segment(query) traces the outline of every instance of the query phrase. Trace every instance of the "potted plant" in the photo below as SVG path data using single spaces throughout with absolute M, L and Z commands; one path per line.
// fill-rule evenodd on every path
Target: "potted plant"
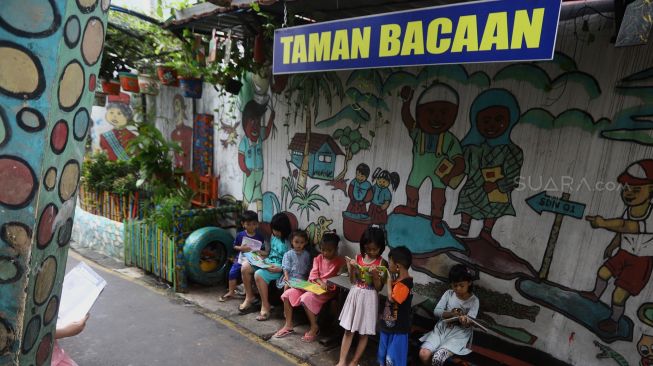
M 179 83 L 177 71 L 172 67 L 162 63 L 156 64 L 156 69 L 157 75 L 161 83 L 166 86 L 178 87 Z
M 151 95 L 158 95 L 159 91 L 159 87 L 157 82 L 153 75 L 153 68 L 147 64 L 143 64 L 139 67 L 138 82 L 139 88 L 141 93 Z
M 140 92 L 137 75 L 129 71 L 123 71 L 119 72 L 119 76 L 120 84 L 123 90 L 130 92 L 138 93 Z

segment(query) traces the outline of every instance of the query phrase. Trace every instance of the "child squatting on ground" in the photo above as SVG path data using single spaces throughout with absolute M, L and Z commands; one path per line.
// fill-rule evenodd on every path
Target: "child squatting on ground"
M 256 320 L 261 321 L 265 321 L 269 319 L 271 306 L 269 300 L 268 287 L 271 281 L 275 281 L 280 279 L 282 275 L 282 260 L 289 247 L 287 243 L 288 237 L 291 232 L 291 225 L 287 215 L 283 213 L 274 215 L 271 221 L 272 236 L 270 240 L 270 249 L 269 254 L 264 262 L 271 267 L 264 269 L 251 265 L 247 260 L 242 266 L 242 278 L 246 294 L 243 302 L 239 307 L 240 312 L 246 312 L 251 309 L 254 298 L 254 293 L 252 285 L 252 277 L 253 275 L 261 300 L 261 308 Z
M 322 242 L 320 246 L 321 254 L 314 258 L 312 267 L 308 280 L 322 287 L 326 292 L 320 295 L 307 291 L 295 288 L 287 288 L 281 297 L 284 304 L 285 325 L 276 332 L 274 338 L 282 338 L 294 332 L 293 315 L 293 307 L 303 306 L 310 324 L 310 328 L 303 336 L 301 340 L 305 342 L 313 342 L 319 333 L 319 329 L 317 321 L 317 316 L 325 303 L 326 303 L 336 295 L 335 289 L 329 289 L 327 282 L 328 279 L 338 275 L 344 263 L 344 259 L 338 255 L 338 246 L 340 239 L 336 233 L 325 233 L 322 238 Z
M 377 356 L 378 361 L 381 366 L 406 366 L 409 347 L 409 336 L 411 325 L 411 310 L 413 279 L 408 272 L 412 262 L 412 253 L 405 247 L 401 246 L 391 250 L 388 255 L 388 269 L 389 275 L 387 279 L 387 298 L 379 325 L 380 333 L 379 346 Z
M 349 293 L 339 317 L 340 324 L 345 330 L 341 346 L 338 366 L 343 366 L 347 365 L 346 359 L 355 333 L 359 334 L 359 341 L 354 356 L 348 364 L 356 366 L 366 347 L 369 335 L 375 335 L 378 312 L 378 292 L 383 288 L 385 271 L 383 267 L 387 268 L 387 263 L 381 256 L 385 248 L 385 235 L 383 230 L 378 227 L 370 227 L 363 234 L 360 240 L 360 254 L 356 256 L 356 260 L 347 260 L 346 264 L 349 272 L 350 281 L 354 284 Z
M 441 318 L 432 331 L 423 336 L 420 340 L 424 342 L 419 352 L 419 357 L 424 365 L 442 366 L 448 358 L 454 354 L 459 355 L 465 355 L 471 352 L 467 345 L 471 342 L 473 331 L 468 317 L 476 318 L 479 308 L 479 300 L 473 293 L 473 274 L 465 265 L 457 264 L 452 267 L 449 273 L 449 281 L 452 288 L 445 292 L 434 310 L 435 316 Z M 457 320 L 447 321 L 452 318 L 457 318 Z
M 258 223 L 258 215 L 252 211 L 245 211 L 242 216 L 241 221 L 241 226 L 245 229 L 238 233 L 234 241 L 234 250 L 239 253 L 234 259 L 233 263 L 228 276 L 228 292 L 223 295 L 219 298 L 220 303 L 236 297 L 235 291 L 239 281 L 241 278 L 241 268 L 243 263 L 247 261 L 243 254 L 244 253 L 252 251 L 252 248 L 246 244 L 249 243 L 262 245 L 264 238 L 257 233 Z

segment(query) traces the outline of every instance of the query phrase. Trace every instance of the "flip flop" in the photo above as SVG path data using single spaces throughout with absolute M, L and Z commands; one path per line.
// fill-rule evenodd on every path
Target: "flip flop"
M 270 313 L 260 313 L 256 318 L 257 321 L 267 321 L 269 319 L 270 315 Z
M 239 305 L 238 309 L 240 313 L 246 313 L 250 311 L 253 307 L 253 304 L 249 303 L 247 305 L 243 306 L 243 304 Z
M 294 330 L 289 328 L 283 327 L 275 333 L 273 337 L 276 338 L 283 338 L 295 332 L 294 331 Z
M 218 299 L 219 302 L 226 302 L 226 301 L 235 299 L 235 296 L 233 295 L 229 295 L 225 294 L 221 296 Z
M 315 341 L 320 332 L 318 329 L 318 332 L 314 335 L 310 335 L 308 331 L 302 336 L 301 341 L 305 342 L 306 343 L 310 343 Z

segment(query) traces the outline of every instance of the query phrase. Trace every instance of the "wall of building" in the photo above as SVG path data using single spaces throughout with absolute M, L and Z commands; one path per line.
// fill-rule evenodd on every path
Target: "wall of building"
M 0 364 L 49 365 L 58 308 L 73 220 L 76 195 L 85 140 L 91 122 L 90 113 L 94 90 L 102 52 L 109 0 L 78 0 L 61 1 L 45 0 L 21 1 L 3 1 L 0 16 L 0 305 Z
M 640 350 L 653 344 L 653 287 L 650 282 L 652 248 L 651 181 L 640 178 L 653 177 L 653 104 L 653 46 L 616 48 L 609 42 L 615 30 L 611 20 L 597 14 L 560 24 L 555 58 L 552 62 L 461 65 L 399 69 L 362 70 L 293 76 L 289 82 L 282 77 L 249 76 L 238 97 L 229 97 L 205 85 L 203 98 L 196 101 L 196 112 L 214 115 L 212 146 L 206 136 L 194 136 L 193 145 L 213 150 L 213 170 L 221 175 L 220 195 L 242 200 L 266 222 L 279 211 L 291 212 L 316 242 L 329 229 L 347 238 L 340 253 L 354 255 L 361 229 L 370 224 L 385 225 L 391 246 L 407 245 L 414 254 L 413 270 L 420 292 L 437 297 L 443 292 L 449 267 L 463 262 L 478 272 L 477 293 L 481 299 L 481 319 L 490 325 L 491 333 L 513 343 L 544 351 L 563 361 L 581 365 L 640 364 L 645 356 Z M 164 87 L 156 102 L 157 126 L 169 137 L 177 125 L 192 126 L 192 100 L 176 96 L 181 90 Z M 336 170 L 326 176 L 303 173 L 300 164 L 292 164 L 292 154 L 301 154 L 307 132 L 313 136 L 310 152 L 336 160 Z M 614 232 L 602 228 L 601 218 L 621 218 L 627 210 L 642 210 L 641 225 L 619 239 Z M 317 78 L 322 99 L 305 110 L 299 102 L 309 89 L 287 95 L 294 85 L 308 85 Z M 626 172 L 626 181 L 637 186 L 638 202 L 622 196 L 619 177 Z M 599 275 L 609 280 L 597 300 L 590 296 Z M 462 221 L 464 212 L 473 219 L 466 235 Z M 432 129 L 448 130 L 441 138 Z M 638 254 L 625 255 L 618 248 Z

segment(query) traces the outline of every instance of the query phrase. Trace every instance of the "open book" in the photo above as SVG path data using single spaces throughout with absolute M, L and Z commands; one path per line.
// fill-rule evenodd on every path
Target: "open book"
M 319 285 L 305 280 L 292 278 L 286 283 L 291 287 L 308 291 L 320 295 L 327 292 Z
M 468 316 L 469 321 L 475 326 L 476 326 L 487 332 L 489 331 L 488 329 L 475 319 L 471 317 Z M 443 322 L 448 323 L 460 320 L 457 318 L 459 317 L 451 317 L 453 318 L 444 319 Z
M 244 235 L 241 242 L 241 246 L 246 246 L 250 248 L 252 253 L 261 250 L 263 244 L 261 241 L 245 236 Z M 240 255 L 238 260 L 239 264 L 243 264 L 247 260 L 244 255 Z M 244 252 L 240 254 L 246 254 Z
M 97 274 L 93 269 L 83 262 L 81 262 L 65 275 L 62 290 L 57 323 L 60 327 L 65 326 L 76 321 L 82 320 L 92 307 L 107 283 L 104 279 Z
M 269 268 L 272 266 L 264 262 L 264 260 L 261 256 L 256 253 L 250 252 L 246 252 L 248 253 L 243 253 L 243 254 L 246 259 L 250 264 L 259 268 Z

